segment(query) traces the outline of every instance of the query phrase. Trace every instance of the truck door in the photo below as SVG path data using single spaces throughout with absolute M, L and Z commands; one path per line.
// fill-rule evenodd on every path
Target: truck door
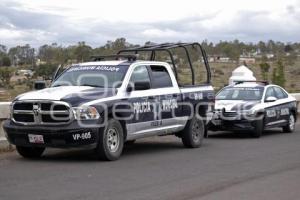
M 154 120 L 153 95 L 151 92 L 151 84 L 150 77 L 147 66 L 136 66 L 133 71 L 130 78 L 129 84 L 132 88 L 132 90 L 129 94 L 128 99 L 129 104 L 131 104 L 133 114 L 131 119 L 127 120 L 128 127 L 127 128 L 128 134 L 136 134 L 141 133 L 145 130 L 151 128 L 151 122 Z M 149 84 L 149 88 L 139 87 L 144 84 Z
M 180 106 L 177 102 L 181 102 L 181 96 L 178 87 L 173 85 L 172 80 L 166 67 L 158 65 L 150 65 L 150 76 L 152 84 L 152 88 L 154 97 L 154 101 L 156 102 L 156 115 L 157 125 L 164 127 L 179 124 L 178 120 L 178 116 L 180 116 Z

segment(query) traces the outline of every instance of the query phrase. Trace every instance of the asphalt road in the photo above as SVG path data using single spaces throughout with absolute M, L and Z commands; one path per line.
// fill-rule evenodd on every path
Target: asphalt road
M 297 132 L 291 134 L 283 133 L 279 130 L 268 131 L 261 139 L 253 139 L 244 134 L 217 133 L 205 140 L 203 147 L 196 149 L 184 149 L 180 140 L 173 136 L 151 138 L 139 141 L 134 145 L 126 147 L 120 160 L 113 162 L 104 162 L 96 161 L 94 157 L 90 155 L 91 151 L 65 150 L 48 150 L 44 157 L 39 160 L 27 160 L 22 158 L 14 152 L 0 154 L 0 200 L 25 199 L 37 200 L 48 199 L 80 199 L 103 200 L 110 199 L 114 200 L 123 199 L 160 199 L 180 200 L 187 199 L 240 199 L 263 200 L 273 199 L 294 200 L 300 198 L 300 125 L 297 125 Z

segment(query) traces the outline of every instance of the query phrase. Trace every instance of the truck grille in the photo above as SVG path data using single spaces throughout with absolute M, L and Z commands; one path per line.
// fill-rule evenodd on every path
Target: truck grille
M 16 101 L 12 106 L 12 119 L 14 122 L 26 125 L 33 125 L 44 124 L 51 125 L 64 124 L 69 123 L 73 119 L 73 115 L 72 111 L 70 107 L 67 103 L 58 101 L 45 102 L 43 101 Z
M 236 117 L 237 116 L 237 112 L 223 112 L 223 116 L 228 117 Z

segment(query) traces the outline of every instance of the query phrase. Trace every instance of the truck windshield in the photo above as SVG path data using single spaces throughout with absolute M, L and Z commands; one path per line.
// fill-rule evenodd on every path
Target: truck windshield
M 74 66 L 70 68 L 60 75 L 53 83 L 51 87 L 66 86 L 88 86 L 106 88 L 115 88 L 120 86 L 126 73 L 128 69 L 128 66 L 109 66 L 103 65 L 105 66 Z
M 260 100 L 262 97 L 264 88 L 262 87 L 252 87 L 254 88 L 246 87 L 229 87 L 231 88 L 226 88 L 219 92 L 220 93 L 216 96 L 216 100 L 246 100 L 251 101 L 251 100 L 255 101 L 256 100 Z

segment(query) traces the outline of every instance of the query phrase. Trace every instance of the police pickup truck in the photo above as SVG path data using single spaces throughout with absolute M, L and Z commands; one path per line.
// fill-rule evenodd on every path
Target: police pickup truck
M 281 127 L 284 132 L 293 132 L 295 128 L 295 122 L 297 118 L 297 110 L 296 99 L 289 94 L 280 86 L 269 84 L 264 81 L 239 81 L 234 85 L 230 85 L 224 88 L 216 95 L 215 112 L 210 123 L 210 129 L 215 131 L 219 130 L 240 131 L 242 130 L 247 131 L 251 131 L 253 137 L 260 137 L 264 130 L 264 129 L 269 128 Z
M 201 145 L 206 129 L 205 117 L 207 112 L 211 110 L 211 105 L 214 101 L 214 92 L 210 82 L 210 71 L 205 52 L 198 43 L 178 43 L 147 46 L 123 50 L 113 56 L 95 56 L 91 62 L 72 65 L 59 74 L 55 74 L 51 87 L 19 95 L 11 104 L 11 118 L 4 123 L 4 128 L 9 142 L 15 145 L 19 154 L 27 158 L 39 158 L 47 147 L 65 148 L 70 147 L 89 147 L 94 148 L 99 159 L 110 160 L 115 160 L 120 157 L 125 142 L 131 142 L 137 139 L 152 136 L 173 134 L 181 138 L 185 147 L 195 148 Z M 186 80 L 190 81 L 190 85 L 181 85 L 177 82 L 179 74 L 179 68 L 175 63 L 174 49 L 183 51 L 187 58 L 191 76 Z M 202 76 L 206 80 L 201 84 L 196 84 L 195 70 L 190 53 L 192 50 L 198 52 L 201 57 L 198 61 L 204 68 Z M 155 59 L 159 52 L 166 52 L 170 57 L 172 66 L 166 62 L 160 62 Z M 152 56 L 148 61 L 136 60 L 138 53 L 148 53 Z

